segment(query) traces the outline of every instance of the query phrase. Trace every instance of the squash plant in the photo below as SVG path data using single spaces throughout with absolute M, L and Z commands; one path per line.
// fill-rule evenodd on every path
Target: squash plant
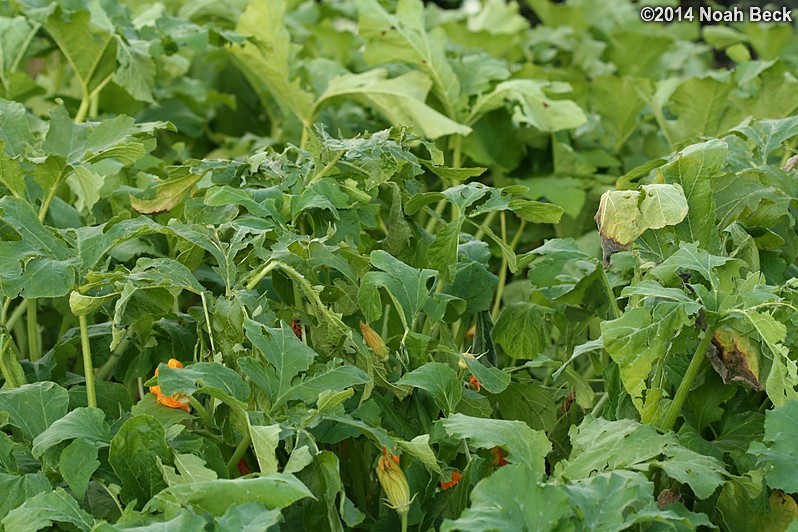
M 270 2 L 21 2 L 0 5 L 0 491 L 0 527 L 8 530 L 186 528 L 466 530 L 787 529 L 796 519 L 796 320 L 796 148 L 795 34 L 791 26 L 643 26 L 631 1 L 606 2 L 614 16 L 595 16 L 595 2 L 528 2 L 541 24 L 530 26 L 515 3 L 496 0 L 445 10 L 415 1 Z M 722 51 L 734 65 L 724 70 L 713 62 Z

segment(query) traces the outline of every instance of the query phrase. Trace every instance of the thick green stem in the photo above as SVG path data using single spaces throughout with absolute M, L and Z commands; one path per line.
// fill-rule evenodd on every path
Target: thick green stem
M 408 513 L 409 512 L 405 511 L 401 513 L 401 520 L 402 532 L 407 532 L 408 528 Z
M 5 328 L 9 330 L 13 329 L 17 322 L 24 314 L 27 310 L 27 305 L 19 304 L 11 314 L 8 318 L 5 323 Z
M 97 371 L 96 378 L 100 380 L 106 380 L 111 374 L 119 359 L 129 345 L 129 337 L 126 335 L 117 346 L 111 354 L 108 359 Z
M 93 408 L 97 407 L 93 367 L 92 362 L 87 319 L 85 314 L 78 317 L 79 322 L 84 370 L 84 374 L 86 382 L 87 402 L 89 407 Z
M 231 478 L 238 476 L 238 464 L 242 458 L 243 458 L 252 442 L 250 434 L 248 430 L 247 433 L 236 448 L 227 465 L 228 473 Z
M 28 348 L 29 360 L 33 362 L 37 361 L 41 357 L 40 340 L 37 318 L 37 303 L 36 299 L 26 299 L 27 312 L 26 310 L 27 324 Z
M 664 431 L 672 430 L 694 381 L 706 360 L 706 353 L 713 338 L 716 325 L 709 324 L 695 352 L 673 400 L 660 427 Z
M 622 313 L 617 303 L 614 292 L 605 271 L 603 267 L 599 266 L 598 267 L 600 271 L 601 280 L 607 294 L 608 299 L 610 303 L 610 307 L 613 319 L 618 319 Z
M 210 427 L 212 424 L 210 415 L 201 403 L 201 402 L 194 397 L 190 395 L 187 396 L 190 406 L 199 414 L 206 426 L 206 427 Z
M 77 123 L 82 123 L 85 119 L 88 113 L 90 107 L 91 95 L 89 92 L 88 87 L 84 86 L 83 89 L 83 96 L 79 107 L 74 120 Z

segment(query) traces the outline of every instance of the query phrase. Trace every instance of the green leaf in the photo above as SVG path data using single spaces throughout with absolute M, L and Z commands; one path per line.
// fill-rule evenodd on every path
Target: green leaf
M 75 207 L 80 211 L 85 208 L 89 210 L 95 205 L 100 198 L 99 190 L 104 185 L 105 178 L 84 166 L 75 166 L 72 173 L 67 177 L 66 181 L 72 191 L 76 196 Z
M 551 132 L 575 128 L 585 123 L 587 119 L 581 108 L 574 102 L 570 100 L 552 99 L 546 95 L 545 89 L 554 89 L 561 93 L 571 88 L 565 83 L 555 84 L 528 79 L 516 79 L 500 82 L 491 93 L 481 95 L 474 104 L 465 123 L 472 125 L 488 112 L 508 105 L 513 111 L 512 116 L 514 123 L 534 127 L 542 131 Z
M 411 386 L 425 390 L 430 394 L 438 407 L 446 414 L 453 412 L 462 397 L 463 386 L 455 371 L 445 364 L 437 362 L 428 362 L 402 377 L 396 384 Z
M 5 142 L 0 141 L 0 182 L 10 191 L 12 195 L 19 198 L 23 198 L 26 192 L 25 173 L 19 163 L 18 159 L 10 156 L 3 150 Z
M 50 527 L 53 523 L 64 523 L 72 525 L 82 531 L 88 531 L 94 526 L 94 520 L 91 515 L 82 510 L 75 499 L 60 487 L 51 492 L 37 495 L 29 499 L 21 506 L 12 511 L 1 521 L 6 530 L 17 530 L 36 531 L 46 527 Z
M 32 207 L 24 200 L 10 196 L 0 198 L 0 219 L 16 231 L 22 239 L 17 241 L 0 241 L 0 253 L 4 260 L 0 264 L 0 286 L 7 297 L 16 297 L 21 294 L 24 298 L 60 297 L 66 295 L 73 287 L 75 280 L 75 271 L 79 262 L 65 242 L 50 229 L 42 225 Z
M 731 83 L 717 80 L 711 77 L 691 78 L 684 81 L 676 90 L 671 97 L 671 102 L 668 108 L 672 114 L 677 117 L 676 123 L 671 127 L 674 143 L 690 138 L 704 136 L 716 136 L 724 132 L 722 126 L 727 115 L 730 111 L 728 100 L 729 94 L 733 87 Z
M 722 463 L 715 458 L 699 454 L 682 446 L 672 432 L 660 436 L 651 425 L 644 425 L 632 420 L 609 421 L 599 418 L 586 417 L 580 426 L 571 428 L 569 432 L 572 445 L 571 457 L 556 464 L 554 476 L 572 480 L 589 477 L 596 471 L 628 470 L 647 471 L 653 466 L 661 468 L 670 478 L 689 485 L 698 498 L 706 500 L 724 481 L 725 470 Z M 613 453 L 607 453 L 605 449 L 613 449 Z
M 623 471 L 614 471 L 607 473 L 602 473 L 592 477 L 575 481 L 566 485 L 565 490 L 568 495 L 571 506 L 577 508 L 580 515 L 581 525 L 584 530 L 624 530 L 633 525 L 640 510 L 654 506 L 653 490 L 655 485 L 639 472 Z
M 719 140 L 711 140 L 706 142 L 692 145 L 682 150 L 673 161 L 659 168 L 657 177 L 667 184 L 679 184 L 683 189 L 689 208 L 687 219 L 677 227 L 676 236 L 681 241 L 698 243 L 705 249 L 713 250 L 713 233 L 715 229 L 715 208 L 712 196 L 712 179 L 718 176 L 725 161 L 728 150 L 727 144 Z
M 425 103 L 429 91 L 433 84 L 429 77 L 418 71 L 412 71 L 387 80 L 387 71 L 383 69 L 374 69 L 360 74 L 349 74 L 337 77 L 331 80 L 324 93 L 320 95 L 315 108 L 319 107 L 328 100 L 340 97 L 354 98 L 376 109 L 392 124 L 410 126 L 420 135 L 433 139 L 452 134 L 467 135 L 471 132 L 470 128 L 447 117 Z
M 220 517 L 216 521 L 217 530 L 235 530 L 246 531 L 267 530 L 276 525 L 282 520 L 282 513 L 278 510 L 270 510 L 265 505 L 254 502 L 249 503 L 234 504 Z
M 500 345 L 514 359 L 533 359 L 550 345 L 551 341 L 548 317 L 552 310 L 533 303 L 513 303 L 503 308 L 492 331 L 494 341 Z
M 717 290 L 720 286 L 720 279 L 717 270 L 727 265 L 739 267 L 743 262 L 729 257 L 713 255 L 700 248 L 696 241 L 688 244 L 684 244 L 674 253 L 664 261 L 651 270 L 651 274 L 658 278 L 667 284 L 675 281 L 678 274 L 685 270 L 696 272 L 707 281 L 709 281 L 713 289 Z
M 67 415 L 68 401 L 68 394 L 65 389 L 52 382 L 40 382 L 32 384 L 27 384 L 18 388 L 0 390 L 0 412 L 7 412 L 13 425 L 21 429 L 26 439 L 33 441 L 38 436 L 42 433 L 54 422 Z
M 479 482 L 471 493 L 471 504 L 456 521 L 444 521 L 440 531 L 446 532 L 453 531 L 516 530 L 541 531 L 568 529 L 567 522 L 573 514 L 568 497 L 563 490 L 553 485 L 538 485 L 539 476 L 536 472 L 522 465 L 509 465 L 499 469 L 490 476 Z
M 37 458 L 41 457 L 47 449 L 68 439 L 80 439 L 99 448 L 108 446 L 111 440 L 109 429 L 105 421 L 105 414 L 100 409 L 82 407 L 74 410 L 59 419 L 55 420 L 51 425 L 33 440 L 32 454 Z
M 157 460 L 171 464 L 171 452 L 166 441 L 163 427 L 155 418 L 145 415 L 138 415 L 127 420 L 112 439 L 109 454 L 109 462 L 122 484 L 122 497 L 129 502 L 135 499 L 137 502 L 136 506 L 140 507 L 154 495 L 167 486 Z
M 334 360 L 323 366 L 317 366 L 312 374 L 306 376 L 287 393 L 283 400 L 285 402 L 298 399 L 309 405 L 319 399 L 320 395 L 325 392 L 338 392 L 356 385 L 371 383 L 371 378 L 364 371 L 355 366 L 347 364 L 340 364 L 340 360 Z
M 765 434 L 762 442 L 753 442 L 749 453 L 757 457 L 757 466 L 763 466 L 768 485 L 773 488 L 780 489 L 788 493 L 795 493 L 798 489 L 798 450 L 795 446 L 796 437 L 798 437 L 798 401 L 790 400 L 779 406 L 766 412 L 765 427 Z
M 280 441 L 280 425 L 276 424 L 267 426 L 252 425 L 250 422 L 249 427 L 253 446 L 260 470 L 262 474 L 268 475 L 277 473 L 279 465 L 275 453 Z
M 161 463 L 161 468 L 168 485 L 171 486 L 216 480 L 218 476 L 216 472 L 206 467 L 206 461 L 199 457 L 191 454 L 175 454 L 174 461 L 177 471 L 173 468 L 167 465 Z
M 181 368 L 171 368 L 161 362 L 158 369 L 158 384 L 161 388 L 162 395 L 171 396 L 179 394 L 192 395 L 196 392 L 207 393 L 212 389 L 220 390 L 225 394 L 242 402 L 248 400 L 251 390 L 238 373 L 216 362 L 201 362 Z
M 281 328 L 264 328 L 257 322 L 247 319 L 245 323 L 245 333 L 254 346 L 271 366 L 265 373 L 264 390 L 270 394 L 274 406 L 285 402 L 293 388 L 292 381 L 301 372 L 307 371 L 316 355 L 314 351 L 299 340 L 288 325 L 281 323 Z M 246 373 L 248 368 L 252 368 L 252 364 L 242 367 Z
M 231 480 L 225 479 L 172 486 L 161 491 L 145 506 L 145 511 L 164 511 L 170 508 L 193 506 L 217 516 L 222 516 L 232 505 L 248 503 L 260 503 L 270 509 L 279 509 L 284 508 L 303 498 L 313 496 L 307 487 L 290 474 L 274 474 L 255 478 L 242 478 Z
M 20 103 L 3 99 L 0 98 L 0 140 L 4 145 L 4 152 L 8 155 L 12 157 L 25 154 L 34 142 L 28 121 L 28 117 L 26 111 L 25 106 Z
M 99 26 L 99 17 L 95 18 L 87 11 L 83 10 L 71 12 L 66 18 L 62 9 L 58 7 L 43 24 L 68 61 L 81 84 L 85 87 L 84 92 L 86 96 L 108 77 L 112 75 L 116 67 L 116 42 L 109 30 L 110 21 L 104 19 L 105 27 Z
M 534 382 L 513 382 L 495 398 L 502 418 L 523 421 L 532 428 L 536 430 L 549 431 L 554 427 L 560 414 L 552 396 L 541 384 Z
M 59 461 L 59 470 L 64 480 L 78 499 L 82 499 L 85 495 L 91 477 L 100 465 L 100 463 L 97 459 L 98 455 L 98 448 L 93 444 L 83 439 L 76 439 L 62 451 Z
M 131 207 L 138 212 L 144 214 L 155 214 L 169 211 L 184 201 L 191 192 L 202 176 L 192 173 L 189 167 L 182 166 L 174 169 L 166 180 L 158 180 L 145 194 L 150 197 L 142 198 L 130 197 Z
M 433 82 L 433 93 L 443 105 L 445 113 L 451 118 L 455 118 L 456 107 L 461 92 L 459 80 L 447 58 L 446 51 L 446 34 L 443 28 L 438 27 L 428 32 L 424 10 L 424 4 L 418 0 L 399 0 L 395 15 L 389 14 L 377 0 L 357 0 L 359 34 L 366 40 L 365 59 L 372 64 L 405 62 L 416 66 L 426 73 Z
M 38 494 L 48 493 L 52 491 L 52 487 L 46 476 L 40 473 L 30 473 L 20 476 L 0 473 L 0 488 L 5 495 L 0 501 L 0 519 L 5 518 L 9 512 L 18 507 Z
M 430 295 L 429 282 L 435 275 L 435 271 L 427 269 L 417 269 L 410 266 L 381 250 L 374 250 L 370 256 L 372 265 L 383 271 L 366 273 L 362 278 L 358 295 L 358 299 L 367 321 L 372 322 L 378 320 L 382 314 L 382 306 L 379 300 L 378 288 L 384 288 L 393 301 L 405 329 L 409 330 L 426 303 Z
M 510 383 L 511 379 L 510 374 L 495 367 L 490 367 L 484 363 L 479 359 L 461 355 L 471 373 L 479 382 L 482 387 L 491 394 L 498 394 L 504 391 Z
M 154 102 L 152 91 L 155 84 L 156 66 L 150 51 L 150 43 L 146 41 L 137 39 L 126 39 L 117 35 L 117 59 L 119 66 L 114 75 L 114 81 L 134 98 L 144 102 Z
M 602 322 L 601 327 L 603 344 L 605 349 L 619 366 L 624 387 L 631 397 L 635 406 L 643 414 L 643 397 L 647 387 L 646 382 L 656 362 L 666 356 L 670 347 L 671 340 L 683 327 L 691 325 L 695 319 L 690 316 L 698 312 L 698 305 L 668 302 L 662 302 L 653 307 L 634 308 L 626 311 L 619 319 Z
M 507 462 L 521 464 L 531 469 L 533 479 L 541 479 L 545 473 L 544 457 L 551 451 L 551 444 L 542 431 L 531 430 L 524 422 L 470 417 L 462 414 L 456 414 L 440 421 L 446 431 L 450 436 L 469 440 L 470 445 L 479 448 L 487 448 L 500 447 L 508 451 Z
M 232 46 L 231 52 L 236 64 L 252 85 L 265 108 L 272 97 L 285 115 L 294 114 L 306 127 L 310 127 L 312 120 L 313 96 L 302 88 L 299 79 L 293 75 L 292 68 L 296 61 L 296 53 L 284 21 L 288 3 L 283 0 L 252 0 L 242 14 L 236 28 L 238 34 L 251 36 L 250 40 L 239 46 Z

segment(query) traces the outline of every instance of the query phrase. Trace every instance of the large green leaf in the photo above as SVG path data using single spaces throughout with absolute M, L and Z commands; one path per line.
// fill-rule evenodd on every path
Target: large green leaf
M 472 125 L 488 112 L 509 105 L 513 111 L 513 121 L 520 124 L 534 127 L 542 131 L 551 132 L 575 128 L 585 123 L 587 119 L 581 108 L 574 101 L 548 98 L 544 89 L 553 89 L 560 93 L 571 88 L 565 84 L 554 84 L 527 79 L 518 79 L 501 82 L 491 93 L 480 96 L 472 108 L 466 122 Z
M 39 382 L 32 384 L 27 384 L 18 388 L 0 390 L 0 412 L 7 412 L 13 425 L 21 429 L 25 437 L 32 441 L 57 420 L 61 419 L 67 414 L 68 400 L 68 394 L 66 390 L 53 382 Z
M 500 345 L 512 357 L 518 359 L 533 359 L 551 344 L 550 325 L 547 319 L 552 310 L 533 303 L 513 303 L 504 307 L 501 312 L 492 332 L 494 341 Z
M 553 485 L 538 485 L 539 474 L 522 465 L 509 465 L 500 469 L 487 478 L 478 483 L 471 494 L 471 504 L 456 521 L 444 521 L 441 531 L 460 530 L 464 531 L 509 530 L 548 531 L 552 530 L 569 529 L 567 522 L 573 514 L 568 497 L 564 491 Z
M 222 516 L 233 504 L 256 502 L 264 505 L 270 509 L 284 508 L 299 500 L 312 495 L 308 488 L 292 475 L 279 473 L 262 477 L 230 480 L 223 479 L 172 486 L 158 493 L 146 506 L 144 510 L 163 510 L 191 505 L 206 511 L 215 516 Z
M 647 387 L 646 382 L 655 363 L 665 357 L 670 347 L 670 341 L 682 328 L 693 323 L 694 319 L 693 315 L 698 312 L 698 305 L 670 302 L 662 302 L 653 307 L 641 307 L 628 310 L 618 319 L 602 322 L 601 327 L 604 347 L 619 367 L 624 386 L 639 412 L 643 414 L 643 397 Z
M 87 95 L 112 75 L 116 67 L 116 41 L 111 33 L 110 22 L 100 8 L 93 15 L 87 10 L 74 11 L 67 15 L 59 6 L 46 21 L 44 25 L 72 67 L 74 73 L 84 87 Z
M 411 386 L 425 390 L 430 394 L 438 407 L 446 414 L 453 413 L 462 396 L 463 386 L 456 372 L 447 365 L 437 362 L 428 362 L 402 377 L 396 384 Z
M 399 0 L 395 15 L 388 13 L 377 0 L 357 0 L 359 32 L 366 40 L 365 57 L 367 61 L 377 64 L 402 61 L 416 66 L 425 72 L 433 82 L 433 92 L 443 105 L 445 113 L 451 118 L 455 118 L 461 90 L 459 80 L 446 55 L 446 35 L 444 29 L 439 27 L 427 32 L 426 17 L 424 11 L 424 4 L 419 0 Z
M 383 69 L 374 69 L 361 74 L 349 74 L 337 77 L 331 80 L 324 93 L 320 95 L 316 103 L 317 108 L 330 99 L 341 97 L 354 98 L 376 109 L 392 124 L 411 126 L 419 134 L 433 139 L 443 136 L 455 134 L 466 135 L 470 133 L 471 129 L 447 117 L 425 103 L 428 91 L 433 86 L 430 78 L 418 71 L 412 71 L 387 80 L 387 72 Z
M 294 387 L 292 381 L 299 373 L 307 371 L 316 355 L 314 351 L 298 339 L 290 327 L 283 323 L 279 329 L 273 328 L 264 328 L 258 323 L 248 319 L 245 323 L 246 335 L 270 366 L 258 374 L 263 374 L 263 381 L 256 380 L 270 396 L 275 406 L 283 403 L 288 400 Z M 249 373 L 256 364 L 241 365 L 245 372 Z
M 105 447 L 109 445 L 111 440 L 109 428 L 105 422 L 105 414 L 100 409 L 82 407 L 74 410 L 54 422 L 33 440 L 32 454 L 38 458 L 49 448 L 63 441 L 70 439 L 80 439 L 97 447 Z
M 758 464 L 764 466 L 765 475 L 770 486 L 792 494 L 798 491 L 798 450 L 794 444 L 798 435 L 798 401 L 790 400 L 766 413 L 764 442 L 754 442 L 751 446 L 750 452 L 758 458 Z
M 544 458 L 551 450 L 551 444 L 543 432 L 534 430 L 521 421 L 516 421 L 476 418 L 457 413 L 440 421 L 447 433 L 452 436 L 469 440 L 470 445 L 479 448 L 491 448 L 499 446 L 508 451 L 507 462 L 522 464 L 530 469 L 534 478 L 539 479 L 545 474 Z
M 284 21 L 288 3 L 282 0 L 252 0 L 245 11 L 241 14 L 236 30 L 239 34 L 251 36 L 250 40 L 241 45 L 231 48 L 231 52 L 239 68 L 248 79 L 265 106 L 273 98 L 285 115 L 293 114 L 306 126 L 310 127 L 312 119 L 313 96 L 302 88 L 299 81 L 292 72 L 292 67 L 297 57 Z
M 83 531 L 88 531 L 94 526 L 94 520 L 91 515 L 81 509 L 76 500 L 62 488 L 58 488 L 54 491 L 37 495 L 29 499 L 21 506 L 12 511 L 1 521 L 6 530 L 27 530 L 34 531 L 51 526 L 54 522 L 69 524 Z
M 372 322 L 380 318 L 383 310 L 379 295 L 378 288 L 384 288 L 394 303 L 405 328 L 409 330 L 431 295 L 428 284 L 435 275 L 434 270 L 424 269 L 417 269 L 410 266 L 381 250 L 376 250 L 371 253 L 371 263 L 381 271 L 374 271 L 366 273 L 362 278 L 358 295 L 358 299 L 367 321 Z
M 7 196 L 0 199 L 0 219 L 14 229 L 22 240 L 8 241 L 0 241 L 0 286 L 7 297 L 15 297 L 21 294 L 26 298 L 59 297 L 67 294 L 72 288 L 75 281 L 76 269 L 80 263 L 64 240 L 50 229 L 42 225 L 29 203 L 19 198 Z
M 163 427 L 155 418 L 145 415 L 138 415 L 127 420 L 112 439 L 108 459 L 114 471 L 122 483 L 121 496 L 129 502 L 135 499 L 139 508 L 155 494 L 167 486 L 158 464 L 158 459 L 164 462 L 172 463 L 171 452 L 166 441 Z
M 677 227 L 677 237 L 683 242 L 697 242 L 710 251 L 714 249 L 713 234 L 715 230 L 715 209 L 712 194 L 712 180 L 719 175 L 726 158 L 728 148 L 725 142 L 718 140 L 711 140 L 706 142 L 692 145 L 680 151 L 673 161 L 659 168 L 659 178 L 669 184 L 678 184 L 682 187 L 689 208 L 687 219 Z

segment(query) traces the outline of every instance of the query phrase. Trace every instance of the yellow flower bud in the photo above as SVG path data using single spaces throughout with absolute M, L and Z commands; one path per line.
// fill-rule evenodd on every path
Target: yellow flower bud
M 475 358 L 473 354 L 467 353 L 462 353 L 461 356 L 458 361 L 458 365 L 462 370 L 466 370 L 468 369 L 468 365 L 464 357 Z
M 388 360 L 389 350 L 382 338 L 367 324 L 363 322 L 360 322 L 360 327 L 365 341 L 368 346 L 380 361 L 384 362 Z
M 406 515 L 409 510 L 411 502 L 409 487 L 406 476 L 394 456 L 384 450 L 383 455 L 379 458 L 376 472 L 378 479 L 386 494 L 390 506 L 400 515 Z

